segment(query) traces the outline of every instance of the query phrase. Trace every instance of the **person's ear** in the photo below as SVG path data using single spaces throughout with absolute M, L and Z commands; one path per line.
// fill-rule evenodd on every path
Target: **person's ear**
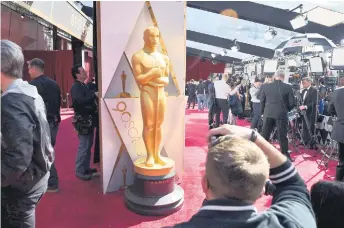
M 202 185 L 202 189 L 206 196 L 207 196 L 208 190 L 209 189 L 208 182 L 206 176 L 207 175 L 203 175 L 201 182 Z

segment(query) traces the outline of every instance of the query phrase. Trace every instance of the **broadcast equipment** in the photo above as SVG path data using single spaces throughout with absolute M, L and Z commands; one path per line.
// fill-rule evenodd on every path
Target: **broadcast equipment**
M 314 57 L 309 59 L 310 68 L 312 76 L 318 77 L 316 76 L 322 76 L 324 75 L 323 60 L 321 57 Z
M 288 120 L 291 121 L 292 121 L 299 118 L 300 117 L 299 113 L 297 109 L 293 109 L 292 111 L 288 112 Z
M 332 57 L 330 63 L 330 69 L 333 70 L 344 70 L 344 47 L 337 47 L 332 50 Z
M 324 77 L 324 85 L 327 87 L 333 88 L 337 86 L 338 84 L 338 77 Z
M 336 159 L 337 156 L 336 155 L 338 152 L 338 146 L 337 142 L 331 139 L 330 139 L 329 143 L 326 146 L 325 150 L 321 149 L 319 153 L 323 154 L 322 158 L 318 164 L 319 165 L 324 165 L 326 169 L 327 167 L 328 169 L 328 164 L 330 160 L 332 160 Z M 332 126 L 334 121 L 336 121 L 336 117 L 327 117 L 328 119 L 327 123 Z M 325 159 L 325 158 L 327 158 L 326 162 Z M 325 117 L 326 119 L 326 116 Z
M 275 73 L 278 65 L 278 60 L 265 60 L 263 68 L 264 73 Z

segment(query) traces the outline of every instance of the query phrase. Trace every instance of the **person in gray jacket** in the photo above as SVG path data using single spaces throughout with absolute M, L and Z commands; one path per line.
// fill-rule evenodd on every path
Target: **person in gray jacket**
M 35 228 L 35 210 L 36 206 L 46 191 L 49 177 L 49 171 L 54 159 L 54 151 L 50 141 L 50 132 L 43 100 L 37 91 L 36 87 L 31 85 L 27 82 L 22 80 L 22 73 L 24 62 L 24 57 L 21 48 L 16 44 L 7 40 L 1 40 L 1 88 L 2 92 L 1 101 L 1 227 L 8 228 Z

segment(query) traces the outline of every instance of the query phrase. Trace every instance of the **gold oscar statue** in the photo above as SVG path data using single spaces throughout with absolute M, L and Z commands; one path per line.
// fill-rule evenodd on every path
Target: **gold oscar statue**
M 161 157 L 160 153 L 160 149 L 162 137 L 162 124 L 164 120 L 166 105 L 166 94 L 163 88 L 169 84 L 169 72 L 170 74 L 169 58 L 165 55 L 159 53 L 157 49 L 159 44 L 160 33 L 158 28 L 154 27 L 149 27 L 144 32 L 144 47 L 132 56 L 132 62 L 134 77 L 140 89 L 140 99 L 143 122 L 143 138 L 147 153 L 147 158 L 142 158 L 134 162 L 135 172 L 145 175 L 160 175 L 166 172 L 168 173 L 174 166 L 174 161 L 165 157 Z
M 121 75 L 122 87 L 122 92 L 115 97 L 118 98 L 130 98 L 131 96 L 130 94 L 126 92 L 126 84 L 127 74 L 126 76 L 125 71 L 123 71 Z

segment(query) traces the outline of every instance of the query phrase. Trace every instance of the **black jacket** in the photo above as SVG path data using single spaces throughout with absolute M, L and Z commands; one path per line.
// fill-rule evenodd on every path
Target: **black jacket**
M 20 79 L 14 81 L 2 95 L 1 100 L 1 187 L 10 187 L 18 189 L 23 192 L 27 192 L 36 185 L 48 175 L 52 163 L 54 159 L 54 150 L 51 144 L 49 125 L 46 117 L 45 106 L 43 100 L 39 95 L 36 88 Z
M 61 92 L 57 82 L 43 75 L 36 78 L 30 82 L 30 84 L 36 86 L 37 89 L 39 94 L 42 98 L 45 104 L 47 113 L 47 117 L 49 122 L 54 121 L 60 122 L 61 120 L 60 114 L 61 102 Z
M 191 83 L 188 85 L 188 96 L 191 97 L 195 97 L 196 95 L 196 85 Z
M 79 114 L 83 116 L 90 115 L 94 116 L 96 114 L 97 110 L 96 97 L 95 93 L 88 88 L 85 84 L 80 82 L 81 81 L 75 81 L 71 89 L 71 94 L 73 105 L 73 109 L 74 107 L 75 114 Z
M 206 228 L 210 227 L 219 228 L 219 227 L 226 228 L 316 228 L 316 224 L 308 190 L 304 182 L 299 175 L 291 162 L 288 161 L 279 167 L 270 170 L 270 178 L 276 189 L 274 193 L 271 207 L 262 213 L 258 213 L 255 207 L 251 204 L 235 199 L 223 199 L 211 200 L 204 203 L 199 212 L 192 217 L 188 222 L 183 223 L 173 226 L 176 228 Z
M 305 100 L 301 101 L 303 102 L 303 105 L 307 106 L 306 113 L 307 116 L 310 121 L 310 122 L 314 124 L 315 120 L 315 117 L 317 112 L 316 107 L 317 109 L 318 92 L 317 91 L 314 87 L 310 87 L 307 92 L 305 99 Z M 301 94 L 302 99 L 303 99 L 304 93 L 307 91 L 304 89 Z
M 277 80 L 268 84 L 264 84 L 261 88 L 260 94 L 261 108 L 264 118 L 287 119 L 287 113 L 292 110 L 296 106 L 292 88 L 291 85 L 284 83 L 279 80 Z
M 205 84 L 203 83 L 201 83 L 197 85 L 196 88 L 196 93 L 199 94 L 205 94 L 205 89 L 206 91 Z

